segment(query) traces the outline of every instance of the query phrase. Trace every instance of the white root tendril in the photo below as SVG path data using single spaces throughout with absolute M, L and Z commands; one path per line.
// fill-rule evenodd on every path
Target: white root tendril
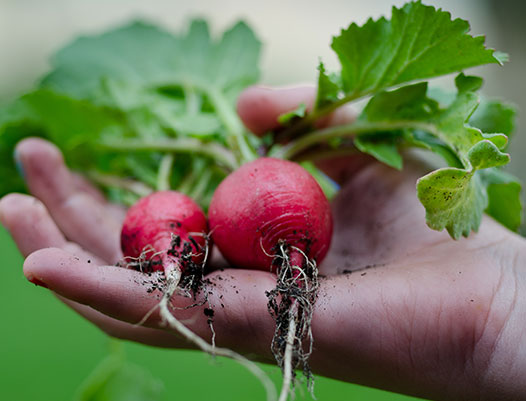
M 289 397 L 294 398 L 295 370 L 300 367 L 303 369 L 303 375 L 307 381 L 307 387 L 314 398 L 313 391 L 314 380 L 308 362 L 313 349 L 313 337 L 311 327 L 313 308 L 316 299 L 319 286 L 318 279 L 318 270 L 315 262 L 309 258 L 301 249 L 288 245 L 284 242 L 280 242 L 273 264 L 277 269 L 277 281 L 276 288 L 266 294 L 269 299 L 268 307 L 277 324 L 272 342 L 272 352 L 283 373 L 283 383 L 278 401 L 286 401 Z M 300 266 L 293 264 L 290 256 L 292 252 L 301 255 L 303 260 Z
M 290 392 L 293 397 L 292 386 L 293 374 L 292 358 L 294 345 L 296 341 L 296 333 L 297 303 L 293 301 L 289 315 L 289 325 L 286 340 L 286 345 L 283 364 L 283 383 L 278 401 L 286 401 Z
M 201 350 L 213 356 L 220 356 L 232 359 L 242 365 L 258 379 L 265 389 L 267 401 L 276 401 L 277 395 L 274 385 L 265 372 L 256 364 L 245 357 L 229 349 L 215 346 L 215 339 L 216 334 L 211 319 L 207 320 L 212 333 L 211 345 L 188 328 L 179 320 L 174 316 L 170 310 L 170 301 L 174 294 L 180 291 L 186 296 L 190 295 L 188 291 L 179 287 L 182 277 L 182 272 L 178 262 L 175 258 L 171 263 L 167 263 L 164 267 L 164 273 L 166 281 L 162 297 L 158 304 L 153 307 L 136 325 L 143 325 L 153 313 L 158 308 L 162 323 L 168 326 L 188 341 L 192 343 Z M 202 263 L 203 270 L 209 254 L 208 238 L 205 234 L 206 242 L 204 259 Z M 205 290 L 205 301 L 191 306 L 199 306 L 206 302 L 210 306 L 208 299 L 208 292 Z M 154 255 L 165 253 L 166 252 L 155 252 Z M 190 257 L 195 255 L 189 254 Z M 153 251 L 149 248 L 149 252 Z

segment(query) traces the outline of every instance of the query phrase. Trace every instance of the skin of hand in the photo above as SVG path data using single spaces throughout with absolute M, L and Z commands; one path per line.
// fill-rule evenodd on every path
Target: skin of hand
M 479 231 L 468 238 L 454 241 L 446 233 L 433 231 L 425 225 L 425 213 L 416 196 L 415 180 L 427 172 L 419 163 L 409 161 L 401 173 L 362 156 L 329 161 L 319 165 L 343 187 L 333 202 L 334 232 L 331 250 L 319 269 L 323 276 L 312 323 L 315 346 L 310 362 L 315 374 L 435 400 L 526 400 L 526 291 L 526 241 L 486 216 Z M 101 194 L 82 179 L 68 170 L 58 149 L 46 141 L 33 138 L 22 141 L 15 152 L 32 196 L 11 193 L 0 201 L 0 220 L 9 231 L 25 258 L 24 273 L 29 280 L 53 291 L 60 299 L 111 336 L 157 346 L 186 348 L 190 346 L 164 327 L 158 314 L 154 313 L 142 326 L 135 325 L 158 303 L 160 294 L 147 292 L 140 273 L 114 266 L 121 257 L 119 237 L 124 210 L 106 202 Z M 270 344 L 275 323 L 267 311 L 266 291 L 274 288 L 275 278 L 271 273 L 229 268 L 210 273 L 208 277 L 212 282 L 210 301 L 215 311 L 214 324 L 218 344 L 272 363 Z M 241 95 L 238 105 L 239 115 L 249 129 L 258 134 L 277 127 L 277 117 L 301 103 L 312 104 L 314 88 L 275 89 L 251 87 Z M 208 340 L 211 335 L 201 307 L 174 313 L 200 336 Z M 352 113 L 342 108 L 324 124 L 336 124 L 348 121 Z M 175 295 L 174 306 L 188 305 L 188 299 Z

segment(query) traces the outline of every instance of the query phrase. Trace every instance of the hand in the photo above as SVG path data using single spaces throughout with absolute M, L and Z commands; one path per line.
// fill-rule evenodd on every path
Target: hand
M 451 240 L 446 233 L 434 232 L 425 225 L 424 212 L 416 197 L 415 180 L 426 172 L 415 162 L 410 162 L 401 173 L 362 157 L 327 162 L 321 167 L 344 186 L 333 204 L 335 229 L 331 251 L 319 270 L 324 274 L 312 324 L 316 348 L 310 360 L 314 373 L 353 382 L 433 399 L 498 400 L 525 399 L 526 337 L 522 330 L 526 315 L 526 242 L 488 218 L 484 220 L 479 233 L 458 241 Z M 162 327 L 159 316 L 154 313 L 142 327 L 135 326 L 158 301 L 158 293 L 148 293 L 141 273 L 113 266 L 121 257 L 118 240 L 123 210 L 107 203 L 99 193 L 65 167 L 58 149 L 45 141 L 30 138 L 18 145 L 17 152 L 29 188 L 34 197 L 12 194 L 0 201 L 0 218 L 25 256 L 24 273 L 29 280 L 49 288 L 76 311 L 112 336 L 164 347 L 189 347 L 182 340 Z M 210 301 L 215 311 L 214 323 L 218 344 L 271 361 L 270 344 L 275 325 L 267 310 L 265 291 L 273 288 L 275 280 L 271 273 L 227 268 L 208 275 L 212 283 Z M 249 129 L 259 134 L 275 126 L 277 116 L 301 103 L 311 103 L 315 93 L 309 88 L 278 90 L 250 88 L 240 98 L 239 113 Z M 209 340 L 211 334 L 201 307 L 176 313 L 198 335 Z M 326 123 L 339 123 L 349 117 L 344 109 Z M 188 303 L 187 299 L 174 296 L 174 304 L 181 306 Z

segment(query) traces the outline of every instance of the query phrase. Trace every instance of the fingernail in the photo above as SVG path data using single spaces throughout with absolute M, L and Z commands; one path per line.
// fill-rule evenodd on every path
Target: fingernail
M 32 276 L 30 277 L 28 277 L 28 281 L 29 281 L 34 284 L 38 286 L 40 286 L 44 288 L 48 288 L 48 287 L 45 283 L 38 279 Z
M 24 171 L 22 162 L 21 162 L 19 154 L 16 148 L 13 155 L 14 157 L 15 166 L 20 176 L 24 179 L 25 179 L 25 173 Z

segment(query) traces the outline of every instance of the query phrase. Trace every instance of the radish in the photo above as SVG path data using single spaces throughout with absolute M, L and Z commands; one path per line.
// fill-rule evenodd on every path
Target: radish
M 166 190 L 155 192 L 141 199 L 127 211 L 121 234 L 121 246 L 125 259 L 125 266 L 147 273 L 164 274 L 165 281 L 163 295 L 158 305 L 151 309 L 138 324 L 143 324 L 158 307 L 162 321 L 202 350 L 211 354 L 223 356 L 233 359 L 246 367 L 261 381 L 267 392 L 267 400 L 273 401 L 276 397 L 272 382 L 258 366 L 241 355 L 228 349 L 216 347 L 210 305 L 204 310 L 212 333 L 212 345 L 208 343 L 175 318 L 170 310 L 170 301 L 175 292 L 196 298 L 197 293 L 201 291 L 204 296 L 204 301 L 190 306 L 199 306 L 208 302 L 208 291 L 205 287 L 206 282 L 203 278 L 204 267 L 206 263 L 209 250 L 207 221 L 201 208 L 189 197 L 179 192 Z
M 202 264 L 205 254 L 206 240 L 205 236 L 208 231 L 206 218 L 200 207 L 190 198 L 184 194 L 173 191 L 159 191 L 143 198 L 130 208 L 126 215 L 121 234 L 121 245 L 123 253 L 127 258 L 138 262 L 128 264 L 129 267 L 133 267 L 146 272 L 176 269 L 184 271 L 192 268 L 192 264 L 197 265 Z
M 317 263 L 321 262 L 329 249 L 332 233 L 332 219 L 330 205 L 317 182 L 305 169 L 293 162 L 270 158 L 262 158 L 246 164 L 228 176 L 216 190 L 209 208 L 209 221 L 213 239 L 225 258 L 236 267 L 271 270 L 277 272 L 277 287 L 268 293 L 270 310 L 276 321 L 276 328 L 272 344 L 272 351 L 285 376 L 280 400 L 286 399 L 294 376 L 294 369 L 301 365 L 310 386 L 312 378 L 308 364 L 308 358 L 312 350 L 311 318 L 318 288 L 317 273 Z M 304 346 L 305 339 L 309 344 Z

